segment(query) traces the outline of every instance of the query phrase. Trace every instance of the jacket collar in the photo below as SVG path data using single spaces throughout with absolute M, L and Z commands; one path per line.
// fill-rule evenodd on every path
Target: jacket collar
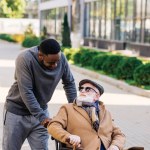
M 86 111 L 82 108 L 76 105 L 76 101 L 74 101 L 73 104 L 74 109 L 78 112 L 91 124 L 91 121 Z M 105 107 L 102 101 L 99 101 L 99 105 L 100 109 L 99 114 L 99 118 L 100 122 L 103 120 L 105 112 Z

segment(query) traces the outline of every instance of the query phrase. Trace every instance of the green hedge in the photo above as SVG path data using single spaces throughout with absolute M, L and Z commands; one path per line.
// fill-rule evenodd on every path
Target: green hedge
M 0 34 L 0 39 L 5 40 L 9 42 L 15 42 L 17 41 L 13 39 L 12 35 L 6 34 Z
M 103 69 L 103 65 L 106 61 L 109 56 L 106 54 L 102 54 L 104 55 L 100 54 L 98 55 L 93 58 L 92 67 L 97 70 L 103 70 L 102 67 Z
M 124 57 L 123 56 L 115 55 L 110 55 L 106 57 L 108 58 L 106 59 L 105 60 L 102 66 L 102 70 L 106 72 L 108 74 L 112 74 L 116 75 L 117 73 L 116 69 L 117 71 L 117 67 L 120 61 L 122 61 Z
M 77 49 L 73 51 L 71 58 L 75 64 L 81 64 L 81 53 L 82 55 L 81 49 Z
M 129 57 L 115 54 L 115 55 L 109 52 L 103 52 L 91 49 L 82 48 L 78 49 L 76 49 L 70 48 L 72 49 L 66 48 L 68 49 L 63 48 L 64 50 L 64 52 L 68 60 L 73 60 L 71 61 L 75 63 L 73 64 L 79 64 L 80 66 L 93 68 L 94 69 L 97 71 L 102 71 L 107 74 L 112 76 L 112 75 L 119 79 L 121 79 L 125 80 L 129 83 L 135 83 L 135 85 L 150 85 L 150 63 L 145 65 L 143 65 L 142 61 L 138 59 L 135 57 Z
M 97 54 L 98 56 L 98 52 L 93 50 L 94 51 L 90 50 L 85 50 L 81 52 L 81 66 L 91 66 L 93 61 L 93 59 Z
M 143 64 L 136 68 L 133 75 L 134 77 L 134 79 L 138 85 L 146 85 L 150 86 L 150 63 L 146 63 L 148 64 Z
M 28 36 L 26 37 L 25 38 L 23 42 L 22 41 L 22 46 L 24 47 L 28 47 L 27 48 L 35 46 L 40 44 L 40 38 L 39 38 L 35 36 Z
M 120 61 L 116 70 L 116 75 L 119 79 L 132 80 L 133 80 L 133 74 L 135 69 L 142 64 L 142 61 L 138 59 L 135 57 L 127 57 L 123 59 L 121 60 L 123 61 Z

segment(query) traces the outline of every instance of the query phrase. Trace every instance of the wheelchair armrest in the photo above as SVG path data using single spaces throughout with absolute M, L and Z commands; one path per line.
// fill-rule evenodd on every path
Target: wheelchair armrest
M 53 137 L 51 137 L 52 140 L 56 140 L 55 141 L 56 150 L 73 150 L 73 148 L 69 147 L 66 146 L 66 144 L 59 141 Z M 76 148 L 76 150 L 83 150 L 83 148 Z M 69 142 L 69 140 L 66 141 Z
M 66 144 L 63 143 L 59 141 L 53 137 L 51 137 L 52 140 L 56 140 L 55 141 L 56 150 L 73 150 L 73 148 L 66 147 Z

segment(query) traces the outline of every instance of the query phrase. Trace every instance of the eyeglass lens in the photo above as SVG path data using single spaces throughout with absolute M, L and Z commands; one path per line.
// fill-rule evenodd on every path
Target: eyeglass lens
M 79 87 L 79 91 L 82 92 L 83 92 L 84 89 L 86 92 L 95 91 L 93 92 L 97 93 L 93 88 L 89 87 Z

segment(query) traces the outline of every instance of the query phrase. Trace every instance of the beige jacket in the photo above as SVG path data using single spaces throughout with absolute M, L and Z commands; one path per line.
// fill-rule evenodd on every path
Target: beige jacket
M 62 142 L 65 143 L 67 137 L 71 134 L 77 135 L 80 136 L 81 140 L 81 145 L 84 149 L 85 150 L 100 150 L 101 141 L 102 141 L 106 149 L 112 144 L 118 146 L 120 150 L 122 150 L 124 146 L 125 142 L 125 137 L 118 127 L 115 126 L 112 120 L 110 112 L 108 112 L 102 102 L 100 102 L 100 115 L 99 113 L 100 125 L 97 133 L 92 127 L 92 123 L 86 111 L 80 107 L 73 103 L 74 104 L 69 104 L 63 105 L 60 109 L 58 113 L 53 119 L 51 123 L 49 124 L 48 129 L 49 134 L 50 134 L 56 139 L 57 139 Z

